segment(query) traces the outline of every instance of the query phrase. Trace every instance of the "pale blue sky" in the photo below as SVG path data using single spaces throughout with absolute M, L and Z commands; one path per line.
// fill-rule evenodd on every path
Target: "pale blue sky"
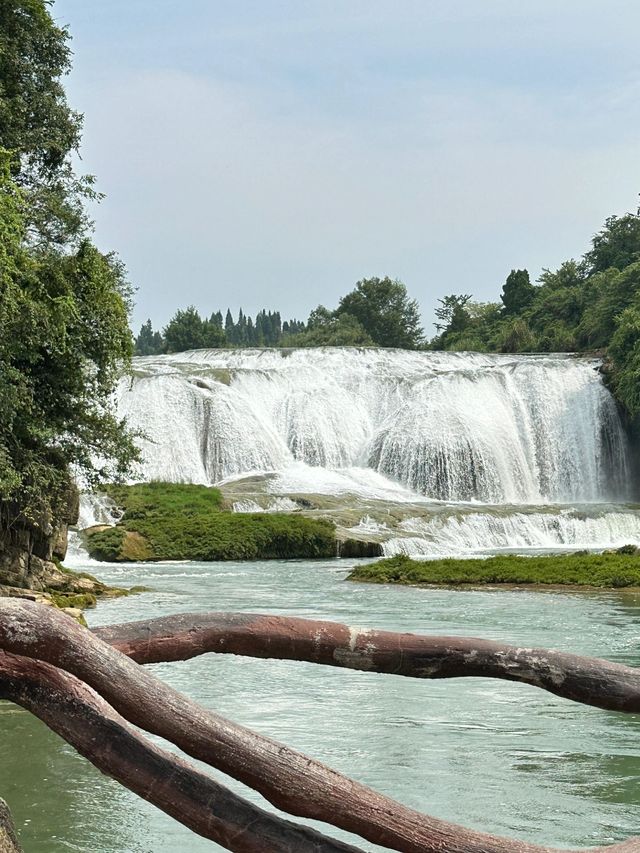
M 364 275 L 400 277 L 422 306 L 429 336 L 435 300 L 450 292 L 470 292 L 479 300 L 496 299 L 511 267 L 527 267 L 533 275 L 581 252 L 607 215 L 635 209 L 640 188 L 640 4 L 632 0 L 421 0 L 180 0 L 57 0 L 52 14 L 72 31 L 76 65 L 67 85 L 71 105 L 86 113 L 82 168 L 96 174 L 107 197 L 96 211 L 96 237 L 102 248 L 119 251 L 137 288 L 134 328 L 149 316 L 160 327 L 177 308 L 193 303 L 205 313 L 228 306 L 253 313 L 264 306 L 303 319 L 318 302 L 330 307 Z

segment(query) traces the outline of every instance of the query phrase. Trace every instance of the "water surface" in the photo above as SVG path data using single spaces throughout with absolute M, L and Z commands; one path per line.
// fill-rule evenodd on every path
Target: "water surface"
M 322 667 L 311 664 L 210 655 L 186 662 L 154 665 L 152 669 L 160 677 L 204 705 L 332 765 L 343 772 L 429 814 L 488 831 L 564 846 L 603 844 L 640 833 L 640 719 L 580 706 L 527 686 L 482 679 L 426 681 Z M 503 590 L 436 590 L 360 585 L 345 582 L 345 561 L 294 561 L 210 564 L 186 563 L 100 567 L 99 573 L 108 583 L 152 585 L 151 593 L 105 603 L 87 614 L 92 626 L 182 611 L 226 610 L 280 613 L 342 621 L 352 625 L 429 633 L 462 634 L 591 654 L 634 665 L 640 664 L 640 598 L 636 592 L 559 592 Z M 26 853 L 203 853 L 221 848 L 195 835 L 98 772 L 35 719 L 9 703 L 0 703 L 0 792 L 12 807 Z M 233 786 L 264 805 L 259 796 Z M 363 849 L 374 850 L 374 845 L 358 842 Z

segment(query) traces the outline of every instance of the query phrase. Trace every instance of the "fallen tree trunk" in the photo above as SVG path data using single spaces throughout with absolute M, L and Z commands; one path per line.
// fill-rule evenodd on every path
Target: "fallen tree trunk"
M 269 615 L 216 613 L 195 615 L 189 613 L 92 629 L 94 634 L 140 663 L 184 660 L 209 652 L 312 662 L 326 665 L 419 678 L 490 677 L 530 684 L 565 698 L 609 710 L 640 713 L 640 673 L 633 668 L 599 659 L 544 649 L 521 648 L 476 638 L 429 636 L 354 628 L 338 623 Z
M 22 853 L 22 849 L 18 841 L 11 814 L 7 805 L 4 800 L 0 799 L 0 853 Z
M 259 791 L 275 805 L 293 814 L 325 821 L 381 845 L 409 853 L 549 853 L 553 848 L 481 833 L 416 812 L 338 773 L 310 758 L 203 709 L 155 679 L 140 666 L 62 614 L 28 601 L 0 601 L 0 646 L 16 654 L 42 659 L 71 673 L 92 686 L 127 720 L 176 744 L 187 753 L 208 763 Z M 613 853 L 640 853 L 640 839 L 634 838 L 624 843 L 596 849 Z
M 286 850 L 307 853 L 363 853 L 358 848 L 329 838 L 307 827 L 300 826 L 263 810 L 233 793 L 179 758 L 159 748 L 136 732 L 96 693 L 72 675 L 46 663 L 0 652 L 0 698 L 10 700 L 32 712 L 100 770 L 202 836 L 240 853 L 281 853 Z M 4 816 L 0 800 L 0 853 L 19 853 L 9 824 L 2 824 Z M 7 834 L 3 835 L 3 825 L 9 826 Z M 8 839 L 3 847 L 3 837 Z

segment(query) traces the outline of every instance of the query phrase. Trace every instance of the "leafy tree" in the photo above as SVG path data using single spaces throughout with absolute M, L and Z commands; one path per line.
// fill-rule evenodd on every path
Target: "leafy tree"
M 457 295 L 452 294 L 438 300 L 441 305 L 434 310 L 436 318 L 441 322 L 435 324 L 436 328 L 443 333 L 463 331 L 469 324 L 469 317 L 466 307 L 472 297 L 470 294 Z
M 581 260 L 566 261 L 556 271 L 544 270 L 536 287 L 532 285 L 525 270 L 512 270 L 502 291 L 503 310 L 496 312 L 496 305 L 476 306 L 469 295 L 444 297 L 436 311 L 440 335 L 430 343 L 434 349 L 473 349 L 504 352 L 604 350 L 608 356 L 608 380 L 618 399 L 631 415 L 640 416 L 640 212 L 621 217 L 610 217 L 592 242 L 592 247 Z
M 351 315 L 344 313 L 337 315 L 329 312 L 321 306 L 312 313 L 315 317 L 313 324 L 309 324 L 307 329 L 283 338 L 282 346 L 307 347 L 328 346 L 333 347 L 351 346 L 358 347 L 374 345 L 374 341 L 356 318 Z
M 166 352 L 172 353 L 195 349 L 225 347 L 225 333 L 216 323 L 209 320 L 203 320 L 193 305 L 184 310 L 178 310 L 163 331 Z
M 610 344 L 608 352 L 613 370 L 613 385 L 619 399 L 631 414 L 640 414 L 640 298 L 636 298 L 633 305 L 625 309 L 619 317 L 617 327 Z
M 3 528 L 17 515 L 28 519 L 45 529 L 63 506 L 72 467 L 90 482 L 122 475 L 136 454 L 130 435 L 109 409 L 110 397 L 123 365 L 130 358 L 132 342 L 127 320 L 130 292 L 122 266 L 113 255 L 102 255 L 87 239 L 80 242 L 77 250 L 62 254 L 51 250 L 34 252 L 27 241 L 24 194 L 11 177 L 9 152 L 0 152 L 0 376 L 0 514 Z
M 578 330 L 581 342 L 588 347 L 605 347 L 615 334 L 621 313 L 633 303 L 636 296 L 640 291 L 640 261 L 629 265 L 621 270 L 613 267 L 592 276 L 587 280 L 587 290 L 585 296 L 585 308 L 580 321 Z
M 149 318 L 142 326 L 138 335 L 135 341 L 134 351 L 136 355 L 144 356 L 161 354 L 164 350 L 164 341 L 161 333 L 153 330 L 152 324 Z
M 321 304 L 311 311 L 307 323 L 307 329 L 311 330 L 315 328 L 327 326 L 335 317 L 335 312 L 331 311 Z
M 584 261 L 590 275 L 614 267 L 620 270 L 640 259 L 640 208 L 636 214 L 627 214 L 621 217 L 612 216 L 607 219 L 602 230 L 595 235 L 592 241 L 592 249 L 586 253 Z
M 534 297 L 535 289 L 530 280 L 528 271 L 526 269 L 518 270 L 512 269 L 502 289 L 501 300 L 503 304 L 505 314 L 511 315 L 521 313 L 524 309 L 530 305 Z
M 402 282 L 386 277 L 382 279 L 378 278 L 363 279 L 356 284 L 356 288 L 340 300 L 336 315 L 348 314 L 355 318 L 376 345 L 383 347 L 392 347 L 415 349 L 423 344 L 423 333 L 417 301 L 409 299 L 406 288 Z
M 0 526 L 4 529 L 18 517 L 28 518 L 45 530 L 64 505 L 72 470 L 90 482 L 123 474 L 136 454 L 131 436 L 110 410 L 111 392 L 131 356 L 132 340 L 127 323 L 131 292 L 122 265 L 114 255 L 101 254 L 88 238 L 89 221 L 82 202 L 95 195 L 92 177 L 77 178 L 70 161 L 80 142 L 81 116 L 68 107 L 61 79 L 70 69 L 69 33 L 54 24 L 44 0 L 6 0 L 0 4 L 0 377 Z
M 49 14 L 45 0 L 4 0 L 0 5 L 0 146 L 15 153 L 10 169 L 17 185 L 23 189 L 23 217 L 26 237 L 36 244 L 67 246 L 71 242 L 78 243 L 86 231 L 88 220 L 83 204 L 84 199 L 96 197 L 93 176 L 76 177 L 69 157 L 78 150 L 83 117 L 68 106 L 61 78 L 69 72 L 71 65 L 68 30 L 56 26 Z

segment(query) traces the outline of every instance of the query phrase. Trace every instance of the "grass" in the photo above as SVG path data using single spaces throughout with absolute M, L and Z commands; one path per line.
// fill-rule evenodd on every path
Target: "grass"
M 486 559 L 447 559 L 416 561 L 404 556 L 397 556 L 356 567 L 349 576 L 349 580 L 365 582 L 413 585 L 482 585 L 486 584 L 583 586 L 605 588 L 640 587 L 640 558 L 634 546 L 626 546 L 616 551 L 597 554 L 582 552 L 567 554 L 529 557 L 510 555 L 497 556 Z
M 96 559 L 112 561 L 136 561 L 184 559 L 204 561 L 285 558 L 306 558 L 335 556 L 337 548 L 333 523 L 322 520 L 311 519 L 298 515 L 269 513 L 237 514 L 225 510 L 221 493 L 215 488 L 185 484 L 156 483 L 127 486 L 108 486 L 105 491 L 125 512 L 117 526 L 87 533 L 84 538 L 90 555 Z

